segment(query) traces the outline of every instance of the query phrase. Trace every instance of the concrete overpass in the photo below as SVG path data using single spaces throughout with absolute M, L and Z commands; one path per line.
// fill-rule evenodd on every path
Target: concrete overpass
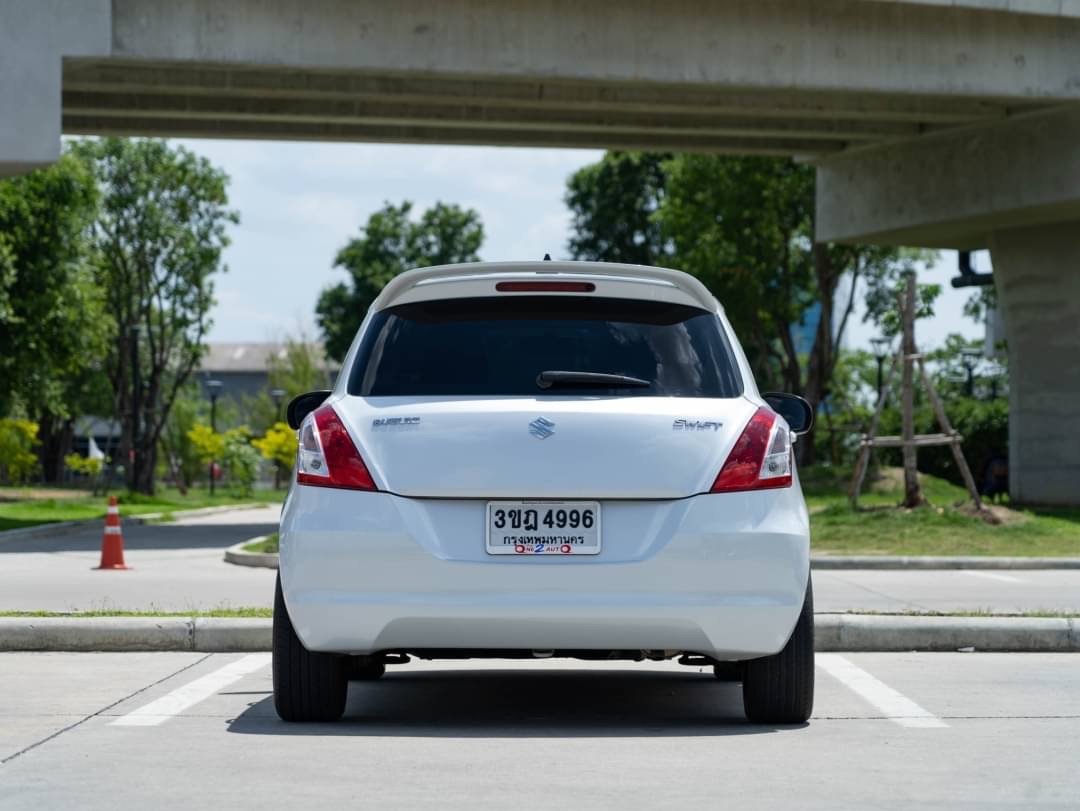
M 818 166 L 818 238 L 991 250 L 1009 338 L 1011 385 L 1011 463 L 1013 496 L 1029 501 L 1080 504 L 1080 434 L 1072 426 L 1080 407 L 1080 0 L 503 0 L 170 0 L 0 0 L 0 173 L 22 172 L 56 160 L 61 132 L 72 133 L 658 149 L 796 155 Z

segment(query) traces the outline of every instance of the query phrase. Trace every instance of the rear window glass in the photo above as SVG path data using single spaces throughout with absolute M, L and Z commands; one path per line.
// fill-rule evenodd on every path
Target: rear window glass
M 626 396 L 669 396 L 725 398 L 740 396 L 743 387 L 732 354 L 716 314 L 690 306 L 654 301 L 566 296 L 516 296 L 439 300 L 400 305 L 375 314 L 358 353 L 349 380 L 349 394 L 364 396 L 521 396 L 591 394 Z M 542 389 L 536 379 L 544 371 L 584 372 L 623 375 L 649 382 L 647 387 L 606 386 Z

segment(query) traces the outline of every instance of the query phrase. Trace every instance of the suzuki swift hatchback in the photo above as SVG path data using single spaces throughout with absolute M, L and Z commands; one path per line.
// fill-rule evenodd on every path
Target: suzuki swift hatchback
M 717 676 L 742 680 L 745 712 L 753 722 L 805 722 L 812 710 L 814 679 L 808 516 L 793 461 L 792 444 L 813 418 L 806 402 L 791 395 L 761 395 L 721 306 L 699 281 L 678 271 L 614 264 L 541 262 L 447 266 L 413 270 L 392 280 L 370 308 L 332 391 L 307 394 L 289 404 L 289 422 L 300 431 L 296 472 L 280 520 L 280 571 L 274 608 L 273 673 L 276 712 L 289 722 L 340 718 L 350 679 L 378 678 L 386 665 L 419 658 L 518 657 L 655 660 L 678 657 L 682 663 L 714 666 Z

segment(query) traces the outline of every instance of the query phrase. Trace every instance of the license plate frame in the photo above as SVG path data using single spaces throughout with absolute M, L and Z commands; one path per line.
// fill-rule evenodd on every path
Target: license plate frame
M 526 557 L 566 557 L 599 555 L 602 549 L 601 506 L 598 501 L 549 499 L 539 500 L 501 500 L 487 501 L 485 512 L 485 550 L 490 555 Z M 512 525 L 510 510 L 522 510 L 517 529 Z M 591 511 L 593 527 L 584 527 L 585 511 Z M 579 527 L 571 527 L 572 511 L 578 511 Z M 503 510 L 503 528 L 495 525 L 498 510 Z M 565 513 L 565 527 L 558 527 L 559 510 Z M 536 522 L 527 520 L 527 511 L 536 511 Z M 545 525 L 545 519 L 550 515 L 551 527 Z

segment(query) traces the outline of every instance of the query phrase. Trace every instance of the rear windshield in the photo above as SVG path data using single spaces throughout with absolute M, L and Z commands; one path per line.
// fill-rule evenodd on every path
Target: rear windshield
M 435 300 L 396 306 L 376 313 L 364 338 L 349 378 L 349 394 L 364 396 L 520 396 L 591 394 L 619 396 L 665 396 L 729 398 L 741 395 L 742 385 L 731 351 L 716 315 L 695 307 L 664 302 L 572 296 L 523 296 Z M 545 371 L 583 372 L 630 376 L 648 382 L 648 386 L 585 386 L 540 388 L 537 379 Z

